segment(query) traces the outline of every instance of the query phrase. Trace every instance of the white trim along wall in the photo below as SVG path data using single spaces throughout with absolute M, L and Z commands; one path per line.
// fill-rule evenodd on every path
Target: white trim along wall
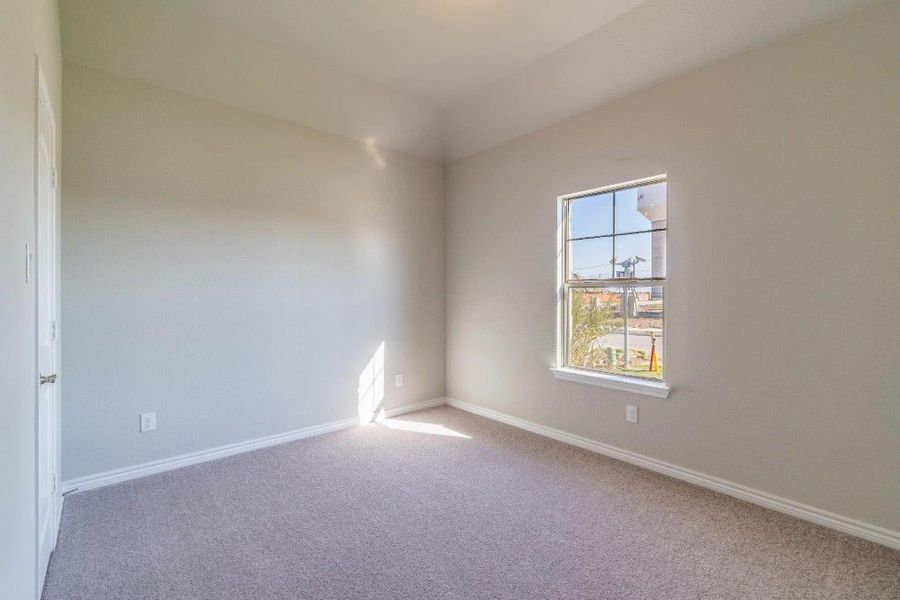
M 862 522 L 693 470 L 638 454 L 624 449 L 535 423 L 453 398 L 437 398 L 387 410 L 382 414 L 386 418 L 446 405 L 528 431 L 546 437 L 665 475 L 745 501 L 895 549 L 900 549 L 900 532 Z M 206 450 L 69 480 L 63 483 L 64 493 L 84 491 L 258 449 L 332 432 L 359 425 L 359 418 L 353 417 L 342 420 L 280 434 Z
M 93 474 L 64 481 L 62 486 L 63 494 L 89 490 L 217 459 L 345 429 L 361 424 L 358 416 L 348 418 L 277 434 L 225 445 L 140 464 Z M 443 397 L 385 410 L 382 415 L 389 418 L 408 413 L 445 404 Z

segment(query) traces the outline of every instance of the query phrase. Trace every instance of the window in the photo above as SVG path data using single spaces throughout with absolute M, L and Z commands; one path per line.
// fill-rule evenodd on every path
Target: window
M 664 303 L 666 279 L 667 187 L 665 175 L 561 197 L 561 327 L 559 360 L 561 369 L 614 376 L 618 380 L 659 384 L 664 381 L 665 363 L 665 318 Z

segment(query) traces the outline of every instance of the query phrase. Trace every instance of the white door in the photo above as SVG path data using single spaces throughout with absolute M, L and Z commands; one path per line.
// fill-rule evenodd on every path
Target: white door
M 57 215 L 55 153 L 55 123 L 45 93 L 41 88 L 37 109 L 36 172 L 35 186 L 37 199 L 36 280 L 38 323 L 38 359 L 39 379 L 37 403 L 37 440 L 38 584 L 42 589 L 51 551 L 55 548 L 61 502 L 59 486 L 59 401 L 56 382 L 58 356 L 57 349 Z

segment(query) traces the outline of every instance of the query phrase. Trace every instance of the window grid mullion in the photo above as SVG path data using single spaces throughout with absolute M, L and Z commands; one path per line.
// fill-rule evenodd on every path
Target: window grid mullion
M 612 201 L 612 241 L 611 274 L 613 278 L 615 277 L 616 261 L 616 193 L 614 190 Z
M 668 230 L 665 226 L 661 228 L 642 230 L 598 235 L 594 236 L 584 236 L 576 238 L 567 237 L 567 241 L 581 241 L 608 238 L 619 236 L 624 236 L 659 232 Z
M 666 283 L 666 278 L 635 278 L 591 279 L 568 279 L 564 283 L 567 287 L 580 288 L 628 286 L 635 287 L 641 287 L 664 286 Z

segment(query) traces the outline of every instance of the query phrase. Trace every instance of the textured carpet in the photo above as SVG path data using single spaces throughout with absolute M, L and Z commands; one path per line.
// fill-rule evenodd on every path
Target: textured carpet
M 59 546 L 51 558 L 44 600 L 235 599 L 517 599 L 848 598 L 900 599 L 900 553 L 451 408 L 443 407 L 396 418 L 387 424 L 354 428 L 66 497 Z

